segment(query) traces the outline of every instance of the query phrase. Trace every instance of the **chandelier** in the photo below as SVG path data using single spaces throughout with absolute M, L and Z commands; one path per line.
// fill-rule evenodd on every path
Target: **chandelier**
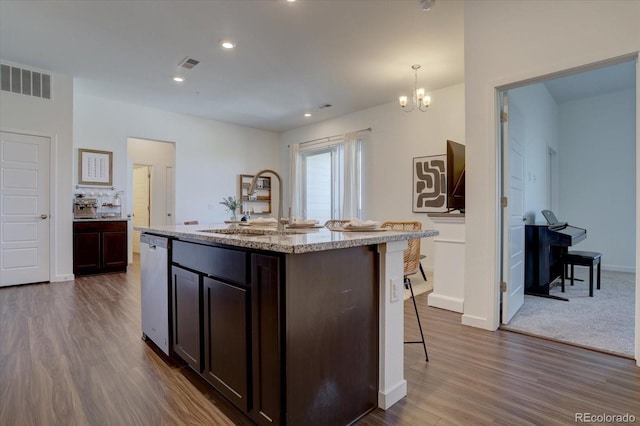
M 411 68 L 414 70 L 415 74 L 414 86 L 412 104 L 410 108 L 407 108 L 408 101 L 408 97 L 403 95 L 399 97 L 399 103 L 402 108 L 404 112 L 410 112 L 417 108 L 418 109 L 423 112 L 427 110 L 430 106 L 431 100 L 430 96 L 425 95 L 425 88 L 418 88 L 418 84 L 417 73 L 419 68 L 422 66 L 418 64 L 414 64 Z

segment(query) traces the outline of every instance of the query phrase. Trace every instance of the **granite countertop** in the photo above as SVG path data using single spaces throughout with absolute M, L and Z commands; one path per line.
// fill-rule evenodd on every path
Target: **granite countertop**
M 184 238 L 206 242 L 223 244 L 284 253 L 303 253 L 345 248 L 419 238 L 430 237 L 438 235 L 438 231 L 434 230 L 408 231 L 365 231 L 351 232 L 331 231 L 323 227 L 319 228 L 307 228 L 285 229 L 292 234 L 277 235 L 275 227 L 266 227 L 217 224 L 203 225 L 174 225 L 147 227 L 134 227 L 135 230 L 151 234 L 177 238 Z M 216 233 L 216 229 L 225 232 L 232 232 L 236 230 L 241 233 L 228 234 Z M 250 234 L 254 233 L 267 232 L 263 235 Z

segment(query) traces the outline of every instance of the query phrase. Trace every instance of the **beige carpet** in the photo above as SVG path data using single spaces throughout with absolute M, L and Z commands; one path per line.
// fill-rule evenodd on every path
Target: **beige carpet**
M 427 281 L 425 281 L 420 273 L 410 276 L 411 281 L 414 293 L 415 297 L 416 296 L 423 293 L 428 292 L 433 290 L 433 275 L 431 271 L 425 271 L 427 277 Z M 410 299 L 411 294 L 409 290 L 405 288 L 404 300 Z
M 602 271 L 602 290 L 596 290 L 594 285 L 594 298 L 588 297 L 588 282 L 576 282 L 572 288 L 566 281 L 566 291 L 562 294 L 558 286 L 552 288 L 549 293 L 569 298 L 568 302 L 526 295 L 524 305 L 504 329 L 517 331 L 631 357 L 634 355 L 634 336 L 635 314 L 634 310 L 635 288 L 635 274 L 619 272 Z M 587 268 L 576 268 L 576 276 L 585 279 Z

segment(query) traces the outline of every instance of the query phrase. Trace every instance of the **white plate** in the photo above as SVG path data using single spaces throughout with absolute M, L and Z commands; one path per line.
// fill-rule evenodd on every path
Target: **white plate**
M 337 228 L 332 230 L 343 232 L 372 232 L 387 231 L 390 229 L 375 227 L 351 227 L 347 228 Z
M 287 224 L 286 227 L 289 228 L 296 228 L 300 229 L 309 228 L 323 228 L 323 225 L 317 224 L 318 223 L 312 224 L 307 224 L 301 223 L 303 224 Z
M 342 226 L 343 229 L 347 229 L 362 230 L 379 228 L 380 226 L 379 224 L 375 224 L 373 225 L 360 225 Z

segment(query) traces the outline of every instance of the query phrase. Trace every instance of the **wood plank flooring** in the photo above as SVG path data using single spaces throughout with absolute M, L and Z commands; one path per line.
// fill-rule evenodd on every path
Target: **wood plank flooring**
M 173 362 L 141 340 L 139 272 L 136 263 L 126 273 L 78 278 L 72 282 L 0 288 L 0 425 L 250 425 L 250 421 L 239 413 L 221 396 L 187 368 Z M 460 325 L 460 314 L 428 307 L 425 294 L 416 297 L 426 331 L 430 362 L 425 364 L 420 345 L 405 345 L 405 375 L 408 381 L 409 395 L 387 411 L 377 409 L 359 421 L 358 425 L 549 425 L 574 424 L 574 413 L 611 414 L 632 414 L 640 423 L 640 369 L 630 360 L 505 331 L 490 332 Z M 406 301 L 406 339 L 414 340 L 418 334 L 412 307 Z

